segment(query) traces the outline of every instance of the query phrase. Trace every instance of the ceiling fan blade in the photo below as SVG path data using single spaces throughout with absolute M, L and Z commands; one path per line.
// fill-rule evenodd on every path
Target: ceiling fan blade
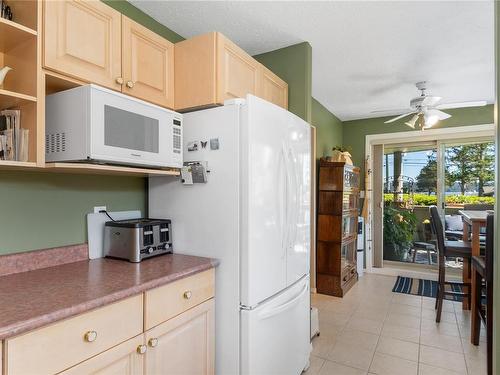
M 397 108 L 395 109 L 375 110 L 370 112 L 371 113 L 386 113 L 390 115 L 391 114 L 397 113 L 401 113 L 412 110 L 409 108 Z
M 406 113 L 405 113 L 398 116 L 389 120 L 388 120 L 383 123 L 391 123 L 396 121 L 402 118 L 410 115 L 416 112 L 414 111 Z
M 449 118 L 452 117 L 451 115 L 440 110 L 436 109 L 429 109 L 426 111 L 426 115 L 431 116 L 435 116 L 439 118 L 439 120 L 444 120 Z
M 426 96 L 423 100 L 421 104 L 422 107 L 432 107 L 436 105 L 442 98 L 441 97 L 433 96 Z
M 459 108 L 474 107 L 485 106 L 487 105 L 487 101 L 466 101 L 468 102 L 463 102 L 449 103 L 437 105 L 435 108 L 440 109 L 450 109 Z

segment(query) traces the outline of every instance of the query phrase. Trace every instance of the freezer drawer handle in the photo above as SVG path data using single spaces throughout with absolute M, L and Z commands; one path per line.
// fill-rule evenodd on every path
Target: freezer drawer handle
M 288 309 L 294 305 L 296 304 L 296 302 L 300 300 L 304 293 L 308 291 L 308 287 L 307 283 L 306 283 L 300 293 L 295 297 L 289 301 L 279 306 L 269 310 L 265 310 L 260 313 L 259 316 L 262 319 L 266 319 L 276 315 Z

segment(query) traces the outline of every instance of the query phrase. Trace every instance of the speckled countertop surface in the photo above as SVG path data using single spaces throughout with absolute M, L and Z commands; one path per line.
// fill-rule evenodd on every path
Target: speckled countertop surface
M 0 340 L 17 335 L 125 298 L 211 268 L 218 265 L 218 261 L 213 259 L 176 254 L 170 254 L 145 260 L 137 264 L 119 260 L 105 259 L 86 260 L 62 265 L 8 275 L 0 277 Z

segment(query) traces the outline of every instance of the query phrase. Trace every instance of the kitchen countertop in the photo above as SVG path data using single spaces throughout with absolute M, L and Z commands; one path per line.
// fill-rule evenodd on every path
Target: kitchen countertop
M 0 277 L 0 340 L 14 336 L 131 296 L 217 266 L 219 262 L 214 259 L 176 254 L 169 254 L 144 260 L 140 263 L 131 263 L 124 261 L 104 258 L 100 259 L 79 261 Z

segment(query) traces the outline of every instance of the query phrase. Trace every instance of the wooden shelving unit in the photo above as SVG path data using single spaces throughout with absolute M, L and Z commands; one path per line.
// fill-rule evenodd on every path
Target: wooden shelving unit
M 0 53 L 6 52 L 27 41 L 31 39 L 36 39 L 38 33 L 34 30 L 25 26 L 16 23 L 2 18 L 0 18 Z
M 8 90 L 0 89 L 0 110 L 19 106 L 24 104 L 31 103 L 36 103 L 38 99 L 34 96 L 28 95 Z

